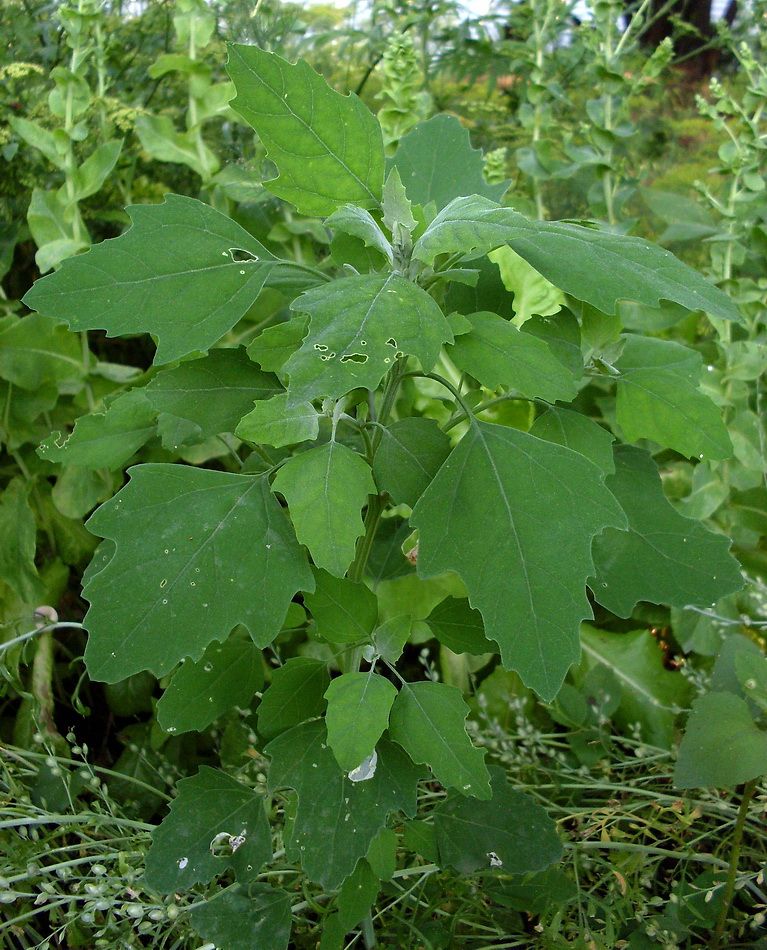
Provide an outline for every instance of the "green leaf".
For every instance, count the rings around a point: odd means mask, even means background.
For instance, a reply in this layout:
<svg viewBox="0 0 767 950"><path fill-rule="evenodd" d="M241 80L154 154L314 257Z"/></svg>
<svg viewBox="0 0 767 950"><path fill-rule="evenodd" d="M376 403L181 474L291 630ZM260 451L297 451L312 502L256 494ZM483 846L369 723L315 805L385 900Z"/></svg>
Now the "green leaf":
<svg viewBox="0 0 767 950"><path fill-rule="evenodd" d="M326 718L329 744L341 768L348 772L355 769L372 754L377 743L388 726L390 709L398 692L390 681L372 671L366 673L356 672L345 673L331 681L325 695L328 703Z"/></svg>
<svg viewBox="0 0 767 950"><path fill-rule="evenodd" d="M214 642L208 646L200 660L196 662L186 661L173 676L157 705L157 719L164 731L182 733L194 730L201 731L235 705L246 709L264 682L262 652L248 639L233 634L222 644Z"/></svg>
<svg viewBox="0 0 767 950"><path fill-rule="evenodd" d="M265 750L272 760L268 776L269 791L284 787L294 788L299 796L290 848L300 856L302 866L309 879L329 889L336 888L351 874L359 859L367 854L370 845L392 812L403 812L410 818L416 813L416 788L422 773L395 744L383 739L379 742L377 766L372 777L365 781L353 782L341 769L328 745L325 727L320 720L297 726L272 741Z"/></svg>
<svg viewBox="0 0 767 950"><path fill-rule="evenodd" d="M507 244L559 289L607 314L614 313L618 301L626 299L657 307L663 299L675 302L691 310L701 309L717 317L740 322L741 316L736 306L725 294L667 251L641 239L561 222L534 221L484 198L474 196L455 200L437 215L415 246L413 256L429 265L440 254L457 252L483 254Z"/></svg>
<svg viewBox="0 0 767 950"><path fill-rule="evenodd" d="M453 341L453 334L437 303L421 288L399 276L371 274L340 278L310 290L291 305L294 310L307 312L310 316L309 331L299 350L290 357L283 369L290 375L289 402L294 404L322 396L337 398L356 388L375 389L400 354L415 355L427 372L436 364L442 343Z"/></svg>
<svg viewBox="0 0 767 950"><path fill-rule="evenodd" d="M506 290L513 294L514 324L520 327L533 316L550 316L558 313L565 304L564 294L549 281L540 274L523 258L507 245L494 250L487 256L499 266L500 275Z"/></svg>
<svg viewBox="0 0 767 950"><path fill-rule="evenodd" d="M612 448L614 437L609 431L582 414L553 406L535 420L529 431L531 435L569 448L588 458L606 474L612 474L615 470Z"/></svg>
<svg viewBox="0 0 767 950"><path fill-rule="evenodd" d="M402 685L391 711L390 737L399 743L416 763L429 765L436 779L446 787L453 787L465 794L479 798L490 798L489 776L484 761L484 752L474 746L466 731L465 720L469 710L458 688L434 681Z"/></svg>
<svg viewBox="0 0 767 950"><path fill-rule="evenodd" d="M513 324L491 312L481 312L467 316L474 329L457 337L450 349L450 356L454 363L490 389L502 387L516 390L531 398L539 397L552 402L557 400L572 401L577 393L576 380L555 356L545 342L530 334L518 330Z"/></svg>
<svg viewBox="0 0 767 950"><path fill-rule="evenodd" d="M302 453L290 459L278 472L273 484L273 490L283 495L288 503L297 537L309 550L315 564L338 576L345 574L354 557L356 540L363 532L361 509L369 495L376 492L370 468L360 456L342 444L332 441L325 445Z"/></svg>
<svg viewBox="0 0 767 950"><path fill-rule="evenodd" d="M591 615L584 582L593 572L590 541L607 526L625 527L625 515L602 482L602 472L581 454L522 432L475 421L415 507L410 522L420 529L418 573L427 578L454 569L467 586L470 603L483 614L486 636L499 644L505 667L517 670L526 684L548 700L556 694L569 666L579 658L578 622Z"/></svg>
<svg viewBox="0 0 767 950"><path fill-rule="evenodd" d="M367 210L350 205L341 208L325 220L325 226L332 230L341 232L361 240L365 246L373 248L381 253L388 260L390 265L393 264L393 254L391 245L378 224Z"/></svg>
<svg viewBox="0 0 767 950"><path fill-rule="evenodd" d="M41 596L43 588L35 564L37 528L34 515L28 501L32 484L17 477L10 480L0 495L0 579L15 591L24 602L33 603Z"/></svg>
<svg viewBox="0 0 767 950"><path fill-rule="evenodd" d="M767 657L763 654L758 657L745 652L735 654L734 665L737 678L746 696L751 700L763 711L767 711Z"/></svg>
<svg viewBox="0 0 767 950"><path fill-rule="evenodd" d="M230 45L227 70L238 92L230 107L255 129L267 152L267 156L277 167L279 177L263 183L273 194L292 203L304 214L312 216L328 215L344 204L375 206L381 198L384 168L383 139L378 121L356 95L343 96L329 87L324 79L301 59L294 66L277 55L252 46Z"/></svg>
<svg viewBox="0 0 767 950"><path fill-rule="evenodd" d="M346 578L335 577L326 571L314 569L315 588L313 593L309 593L304 596L304 604L316 623L318 634L333 643L352 643L368 639L376 623L378 611L377 598L365 584L354 582Z"/></svg>
<svg viewBox="0 0 767 950"><path fill-rule="evenodd" d="M434 420L414 417L400 420L390 424L382 433L382 438L375 455L373 469L375 480L381 492L388 492L395 504L406 504L412 508L432 480L450 452L450 440Z"/></svg>
<svg viewBox="0 0 767 950"><path fill-rule="evenodd" d="M721 787L730 788L763 775L767 772L767 734L754 723L745 700L726 691L703 695L694 702L681 745L674 775L674 785L681 789Z"/></svg>
<svg viewBox="0 0 767 950"><path fill-rule="evenodd" d="M309 657L295 657L288 660L273 672L271 684L266 690L258 707L258 730L266 738L273 738L308 720L323 714L326 706L325 693L330 682L330 677L325 663Z"/></svg>
<svg viewBox="0 0 767 950"><path fill-rule="evenodd" d="M223 772L203 765L197 775L178 781L178 797L171 802L169 814L152 833L152 844L146 858L145 872L148 885L163 893L187 889L198 883L206 884L216 876L232 868L240 881L252 878L272 856L271 835L262 797ZM225 835L245 838L238 846L235 840L227 850ZM224 847L216 854L219 841Z"/></svg>
<svg viewBox="0 0 767 950"><path fill-rule="evenodd" d="M646 630L615 633L599 630L584 623L581 629L581 639L585 668L604 667L615 676L619 690L619 705L613 717L620 728L629 729L636 723L640 724L643 737L650 744L664 748L671 747L675 732L675 722L681 710L687 707L692 695L691 685L679 672L666 669L663 662L663 653L651 634Z"/></svg>
<svg viewBox="0 0 767 950"><path fill-rule="evenodd" d="M397 833L393 829L382 828L372 842L367 854L366 859L376 877L381 881L387 881L391 880L396 869L396 863L398 843Z"/></svg>
<svg viewBox="0 0 767 950"><path fill-rule="evenodd" d="M627 334L625 345L616 366L620 373L617 391L617 419L628 441L634 441L640 438L649 438L686 456L719 460L732 457L733 449L719 410L711 400L697 388L703 368L701 355L678 343Z"/></svg>
<svg viewBox="0 0 767 950"><path fill-rule="evenodd" d="M738 562L729 554L730 541L725 536L711 532L700 523L679 514L665 497L657 467L648 453L631 446L620 446L615 449L616 474L607 477L606 484L624 510L628 523L628 531L608 527L594 542L593 550L596 580L591 587L598 602L620 617L628 617L637 602L642 600L681 608L691 604L708 605L744 586Z"/></svg>
<svg viewBox="0 0 767 950"><path fill-rule="evenodd" d="M402 654L404 647L411 635L413 623L410 614L403 614L391 618L383 623L375 630L374 639L374 650L384 661L390 664L394 664Z"/></svg>
<svg viewBox="0 0 767 950"><path fill-rule="evenodd" d="M512 789L502 768L494 766L490 769L492 784L492 798L486 801L469 800L454 793L434 809L434 821L441 860L463 874L471 874L476 871L497 868L505 874L522 874L544 870L562 858L563 850L555 823L540 805L527 795Z"/></svg>
<svg viewBox="0 0 767 950"><path fill-rule="evenodd" d="M100 571L90 577L84 592L91 605L85 623L89 636L85 659L91 676L112 683L144 668L162 676L184 657L199 659L213 639L223 641L238 622L247 627L256 645L265 646L276 637L295 592L314 588L312 574L289 524L266 479L175 465L154 464L132 467L130 483L89 518L89 531L116 543L116 553Z"/></svg>
<svg viewBox="0 0 767 950"><path fill-rule="evenodd" d="M66 260L59 271L36 282L24 299L30 308L67 322L72 330L104 329L111 336L149 332L158 340L155 363L168 363L196 351L207 350L232 328L254 302L277 259L251 235L232 220L198 200L169 194L161 205L135 205L127 209L134 226L121 236L94 246L86 253Z"/></svg>
<svg viewBox="0 0 767 950"><path fill-rule="evenodd" d="M340 921L348 932L359 924L369 911L378 894L380 887L379 880L365 859L361 859L352 874L344 881L337 899Z"/></svg>
<svg viewBox="0 0 767 950"><path fill-rule="evenodd" d="M143 149L155 160L186 165L206 181L219 170L220 164L214 152L205 144L197 130L182 132L176 131L171 117L140 114L135 121L135 128Z"/></svg>
<svg viewBox="0 0 767 950"><path fill-rule="evenodd" d="M186 361L171 369L160 371L143 390L155 411L162 414L159 421L162 428L182 422L188 424L193 436L187 436L188 441L200 442L213 436L234 431L241 418L251 409L255 400L266 400L283 389L275 378L261 371L247 356L243 348L232 349L215 349L203 358Z"/></svg>
<svg viewBox="0 0 767 950"><path fill-rule="evenodd" d="M202 939L222 950L287 950L292 924L290 893L262 883L255 883L246 888L237 887L229 889L202 904L193 908L190 917L192 925Z"/></svg>
<svg viewBox="0 0 767 950"><path fill-rule="evenodd" d="M428 862L438 864L440 859L436 841L436 833L434 825L421 820L404 821L403 844L405 848L425 858Z"/></svg>
<svg viewBox="0 0 767 950"><path fill-rule="evenodd" d="M444 600L433 609L425 621L437 639L455 653L459 654L466 653L476 656L497 651L497 645L485 637L481 613L471 608L467 599L451 597Z"/></svg>
<svg viewBox="0 0 767 950"><path fill-rule="evenodd" d="M440 114L418 124L401 139L392 164L396 167L411 202L423 207L433 201L439 211L455 198L470 195L481 195L499 202L509 187L507 182L490 186L483 177L483 160L482 151L472 148L468 132L455 116Z"/></svg>
<svg viewBox="0 0 767 950"><path fill-rule="evenodd" d="M70 466L77 466L94 471L102 469L118 470L156 433L156 415L143 390L131 390L110 401L103 411L81 416L76 422L73 431L67 435L57 431L41 443L37 451L40 458Z"/></svg>
<svg viewBox="0 0 767 950"><path fill-rule="evenodd" d="M282 393L267 400L256 402L254 408L242 418L236 429L236 434L242 439L257 444L266 444L277 447L285 446L316 439L319 432L319 415L310 402L300 403L288 409L287 402L287 393Z"/></svg>
<svg viewBox="0 0 767 950"><path fill-rule="evenodd" d="M25 390L36 390L47 383L57 384L84 376L80 341L63 326L59 318L33 314L15 321L0 331L0 377Z"/></svg>
<svg viewBox="0 0 767 950"><path fill-rule="evenodd" d="M268 328L261 332L250 344L247 349L248 357L258 364L262 369L273 372L280 371L291 355L299 348L308 328L308 317L302 315Z"/></svg>

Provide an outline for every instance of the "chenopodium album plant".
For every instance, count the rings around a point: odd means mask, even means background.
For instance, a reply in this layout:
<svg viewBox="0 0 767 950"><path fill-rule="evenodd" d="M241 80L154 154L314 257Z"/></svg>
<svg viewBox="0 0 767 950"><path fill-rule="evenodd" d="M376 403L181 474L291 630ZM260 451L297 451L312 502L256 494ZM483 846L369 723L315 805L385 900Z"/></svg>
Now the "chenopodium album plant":
<svg viewBox="0 0 767 950"><path fill-rule="evenodd" d="M655 308L663 300L736 322L740 313L726 296L668 252L639 239L574 224L533 221L498 203L506 186L484 182L481 158L458 125L447 135L442 116L407 135L387 168L379 123L358 98L337 94L303 61L294 65L254 47L232 46L228 70L237 92L231 107L255 129L278 173L265 187L304 214L325 217L339 271L281 260L235 222L198 200L170 195L162 205L131 208L132 229L70 260L28 292L27 305L80 331L101 328L110 335L152 333L159 369L143 389L133 389L39 449L52 462L111 465L159 431L168 452L233 432L238 471L171 462L135 465L127 485L92 515L87 527L103 540L85 576L88 673L112 683L144 669L170 679L156 712L168 733L204 729L229 708L254 703L269 769L267 794L293 789L286 844L311 880L339 895L340 928L359 924L397 854L392 825L415 812L417 783L436 780L448 793L432 812L439 862L466 874L494 868L514 874L543 870L562 854L555 826L539 805L511 788L501 771L488 766L466 732L467 705L458 689L401 662L413 625L407 604L381 609L379 581L413 569L401 550L417 563L417 583L448 591L425 619L432 634L454 653L495 654L545 700L552 700L580 654L579 623L593 615L589 597L622 618L639 602L710 605L743 583L727 538L680 514L666 501L653 455L636 440L698 460L723 460L733 451L717 408L698 388L702 357L682 344L620 332L615 305L625 299ZM146 877L157 888L176 892L232 870L237 883L192 911L201 936L223 946L288 945L290 897L256 878L273 853L263 797L224 774L207 767L179 783L179 796L153 837ZM287 318L261 331L246 350L226 337L268 285L292 298ZM612 433L579 410L580 394L594 378L618 391ZM529 264L528 285L511 298L486 255L507 246ZM294 628L305 627L313 649L287 659L280 655ZM536 315L536 293L547 301L547 319ZM439 132L440 155L429 141L428 128Z"/></svg>

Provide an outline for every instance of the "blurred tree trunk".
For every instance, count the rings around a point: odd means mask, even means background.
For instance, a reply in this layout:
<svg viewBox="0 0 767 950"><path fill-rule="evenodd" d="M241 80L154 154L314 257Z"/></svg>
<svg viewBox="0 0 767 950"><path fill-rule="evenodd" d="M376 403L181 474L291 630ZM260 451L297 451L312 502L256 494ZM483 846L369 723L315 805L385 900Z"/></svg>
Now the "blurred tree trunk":
<svg viewBox="0 0 767 950"><path fill-rule="evenodd" d="M643 44L653 49L666 37L674 37L676 57L684 59L683 64L691 79L701 80L709 76L718 67L722 50L716 45L708 46L716 36L715 24L712 18L712 0L674 0L669 6L665 0L652 0L653 14L663 13L655 19L644 33L642 39ZM738 0L728 0L724 14L725 22L732 24L738 9ZM675 20L680 20L689 27L681 32L675 25ZM633 0L627 6L634 7Z"/></svg>

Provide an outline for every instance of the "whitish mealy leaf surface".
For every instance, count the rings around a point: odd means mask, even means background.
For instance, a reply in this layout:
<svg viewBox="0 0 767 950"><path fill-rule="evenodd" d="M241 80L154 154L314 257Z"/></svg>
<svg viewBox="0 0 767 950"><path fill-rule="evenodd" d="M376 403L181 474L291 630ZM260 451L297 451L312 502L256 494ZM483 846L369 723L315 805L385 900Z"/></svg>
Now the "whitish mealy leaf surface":
<svg viewBox="0 0 767 950"><path fill-rule="evenodd" d="M703 368L700 354L678 343L633 335L626 335L624 348L615 366L620 372L617 389L617 419L628 441L643 438L652 439L687 456L718 460L729 458L734 452L719 408L697 388Z"/></svg>
<svg viewBox="0 0 767 950"><path fill-rule="evenodd" d="M272 487L286 498L298 539L308 548L315 564L338 576L344 575L354 557L356 540L363 532L361 509L368 496L376 491L370 468L361 457L340 443L330 442L323 446L302 453L290 459L278 472Z"/></svg>
<svg viewBox="0 0 767 950"><path fill-rule="evenodd" d="M330 677L325 663L310 657L292 657L273 672L271 683L264 693L258 708L258 730L265 738L272 738L308 720L323 715L326 705L325 692L330 682Z"/></svg>
<svg viewBox="0 0 767 950"><path fill-rule="evenodd" d="M197 774L178 781L178 797L170 804L170 813L152 833L152 844L146 858L146 878L151 887L165 893L189 888L198 883L208 883L217 875L233 868L238 880L248 880L256 875L265 862L272 858L271 837L262 797L223 772L203 765ZM219 835L222 843L225 835L243 839L239 846L215 853L214 839Z"/></svg>
<svg viewBox="0 0 767 950"><path fill-rule="evenodd" d="M513 429L475 422L441 469L412 512L411 523L420 529L419 574L428 578L453 569L467 585L470 603L483 614L486 636L499 644L505 667L517 670L527 685L549 700L555 695L569 666L580 657L578 622L591 615L584 582L594 571L590 552L592 538L607 526L626 527L625 515L602 481L603 474L592 462L576 452Z"/></svg>
<svg viewBox="0 0 767 950"><path fill-rule="evenodd" d="M375 389L400 354L417 356L426 371L430 371L436 362L442 344L454 340L450 326L436 302L423 290L404 278L391 275L363 275L341 278L311 290L292 304L294 310L307 312L310 317L309 331L299 350L290 357L283 369L290 375L289 402L298 403L320 396L339 397L356 388Z"/></svg>
<svg viewBox="0 0 767 950"><path fill-rule="evenodd" d="M233 327L256 299L277 258L234 221L204 203L191 198L169 195L161 205L135 205L127 209L134 225L120 237L97 244L84 254L66 260L59 271L36 282L24 299L29 308L64 321L74 330L104 329L109 336L147 332L157 338L156 364L168 363L194 351L207 350Z"/></svg>
<svg viewBox="0 0 767 950"><path fill-rule="evenodd" d="M244 415L236 429L236 433L241 439L257 444L264 444L279 447L316 439L319 432L319 415L310 402L301 403L287 408L287 393L281 393L268 400L257 401L251 411Z"/></svg>
<svg viewBox="0 0 767 950"><path fill-rule="evenodd" d="M511 788L502 769L491 767L492 798L487 801L470 800L453 793L434 809L434 822L441 861L465 875L497 867L503 874L524 874L543 870L561 859L563 851L555 823L541 806L530 797Z"/></svg>
<svg viewBox="0 0 767 950"><path fill-rule="evenodd" d="M283 389L275 377L262 371L247 356L243 347L228 349L215 349L203 358L184 362L172 369L162 371L149 382L144 391L153 408L161 414L160 423L165 415L172 418L167 421L182 420L191 427L194 441L200 441L225 432L233 432L240 420L252 407L255 400L267 400Z"/></svg>
<svg viewBox="0 0 767 950"><path fill-rule="evenodd" d="M157 720L165 731L181 733L193 730L201 731L234 706L247 707L264 680L262 653L250 639L233 635L223 643L212 642L198 662L187 660L175 673L157 705Z"/></svg>
<svg viewBox="0 0 767 950"><path fill-rule="evenodd" d="M592 461L607 475L615 471L612 448L614 437L610 432L581 413L553 406L535 420L529 431L531 435L569 448L583 455Z"/></svg>
<svg viewBox="0 0 767 950"><path fill-rule="evenodd" d="M410 757L419 764L428 764L437 780L446 787L456 788L463 794L479 798L489 798L491 793L488 772L484 762L484 753L473 745L466 731L465 722L469 709L457 687L431 681L402 685L391 711L390 736L403 747Z"/></svg>
<svg viewBox="0 0 767 950"><path fill-rule="evenodd" d="M434 420L419 418L406 418L392 423L382 431L382 438L375 455L373 466L374 477L380 490L388 492L395 503L414 506L449 454L451 445L449 438Z"/></svg>
<svg viewBox="0 0 767 950"><path fill-rule="evenodd" d="M674 785L679 788L733 787L767 773L767 734L756 725L751 716L746 701L728 692L714 692L695 699L680 749L674 776Z"/></svg>
<svg viewBox="0 0 767 950"><path fill-rule="evenodd" d="M38 454L46 460L93 470L106 469L115 470L121 468L156 432L156 414L143 390L134 390L115 397L103 411L81 416L76 422L73 430L69 435L56 431L39 445Z"/></svg>
<svg viewBox="0 0 767 950"><path fill-rule="evenodd" d="M397 692L391 682L371 670L370 672L352 672L343 674L332 681L326 693L328 704L326 719L328 742L341 768L348 772L358 767L374 750L389 722L389 713Z"/></svg>
<svg viewBox="0 0 767 950"><path fill-rule="evenodd" d="M450 349L450 356L457 366L491 389L504 387L515 390L530 398L538 397L551 402L558 400L571 401L577 393L576 379L556 357L544 341L519 329L496 314L487 311L468 315L473 330L457 337Z"/></svg>
<svg viewBox="0 0 767 950"><path fill-rule="evenodd" d="M324 570L314 569L316 585L314 591L304 596L304 604L316 623L318 634L333 643L352 643L368 639L376 623L378 611L378 603L375 595L365 584L355 582L347 578L336 577Z"/></svg>
<svg viewBox="0 0 767 950"><path fill-rule="evenodd" d="M195 906L190 915L192 925L201 938L221 950L287 950L292 924L290 896L288 892L262 883L253 883L246 888L237 886L221 893L201 905Z"/></svg>
<svg viewBox="0 0 767 950"><path fill-rule="evenodd" d="M457 654L467 653L476 656L497 651L497 645L486 638L481 613L471 607L467 599L449 596L439 603L426 618L425 622L438 640Z"/></svg>
<svg viewBox="0 0 767 950"><path fill-rule="evenodd" d="M272 193L292 203L305 215L327 216L344 204L376 206L381 198L384 169L384 153L381 129L376 119L356 95L344 96L330 88L325 80L302 59L294 65L276 55L253 46L231 45L227 70L238 92L230 107L254 128L266 149L268 158L277 166L278 178L263 183Z"/></svg>
<svg viewBox="0 0 767 950"><path fill-rule="evenodd" d="M622 507L628 520L628 531L609 528L594 541L593 551L596 575L592 588L596 599L609 610L621 617L628 617L639 600L682 608L688 604L708 605L744 586L738 562L729 552L730 540L705 528L700 522L681 516L665 497L657 467L649 454L630 445L615 448L615 474L606 478L606 484Z"/></svg>
<svg viewBox="0 0 767 950"><path fill-rule="evenodd" d="M353 782L339 766L328 744L325 726L320 720L297 726L269 743L264 752L272 758L268 778L269 790L285 787L293 788L298 794L298 802L290 849L299 856L308 878L330 889L338 887L353 870L359 859L367 854L370 845L392 812L403 812L411 818L415 815L417 783L423 774L398 746L382 738L377 747L378 760L373 776L365 781Z"/></svg>
<svg viewBox="0 0 767 950"><path fill-rule="evenodd" d="M91 605L85 623L89 636L85 659L91 676L113 683L145 668L162 676L184 657L199 658L212 640L224 641L238 622L247 627L256 645L265 647L277 635L293 595L299 590L313 590L313 576L288 521L264 478L165 464L134 466L129 484L93 514L87 525L93 533L116 542L116 551L108 564L90 578L84 593Z"/></svg>
<svg viewBox="0 0 767 950"><path fill-rule="evenodd" d="M481 151L473 148L467 131L455 116L441 114L419 123L401 139L392 163L398 171L408 197L413 203L424 207L433 201L439 211L455 198L472 195L479 195L499 202L508 188L508 182L492 185L486 182L483 175L484 162Z"/></svg>
<svg viewBox="0 0 767 950"><path fill-rule="evenodd" d="M514 211L481 197L458 198L437 215L414 247L414 257L430 264L438 254L460 252L486 253L507 244L558 288L608 314L614 314L618 300L632 300L656 308L662 300L674 301L691 310L701 309L723 319L740 321L740 314L734 303L722 292L666 250L641 239L559 222L533 221Z"/></svg>

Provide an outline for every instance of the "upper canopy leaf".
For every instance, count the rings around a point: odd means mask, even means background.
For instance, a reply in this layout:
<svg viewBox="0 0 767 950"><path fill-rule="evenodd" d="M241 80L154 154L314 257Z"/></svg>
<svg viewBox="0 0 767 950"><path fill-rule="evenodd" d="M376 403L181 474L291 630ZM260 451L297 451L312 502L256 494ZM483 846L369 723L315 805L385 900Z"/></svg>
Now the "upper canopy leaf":
<svg viewBox="0 0 767 950"><path fill-rule="evenodd" d="M293 65L277 55L252 46L230 45L227 69L238 93L230 106L254 128L278 170L278 177L264 183L272 193L292 203L305 215L327 216L343 204L376 205L381 199L384 169L383 136L377 120L356 95L345 96L330 88L325 79L302 60Z"/></svg>
<svg viewBox="0 0 767 950"><path fill-rule="evenodd" d="M92 576L83 592L91 604L85 623L89 636L85 659L91 676L112 683L145 669L162 676L184 657L199 659L211 640L225 640L237 622L247 626L256 645L265 646L277 635L293 595L299 590L313 590L314 578L290 525L265 478L165 464L149 464L131 468L131 482L92 516L87 525L92 532L116 542L116 551L104 568Z"/></svg>
<svg viewBox="0 0 767 950"><path fill-rule="evenodd" d="M284 367L290 378L288 404L295 404L320 396L339 397L356 388L375 389L400 354L416 355L427 372L436 364L442 342L452 342L453 335L448 322L436 302L421 288L397 275L363 275L341 278L308 291L292 304L292 309L310 314L309 330L298 351L289 358Z"/></svg>
<svg viewBox="0 0 767 950"><path fill-rule="evenodd" d="M59 271L36 282L24 301L33 310L66 321L72 330L104 329L108 336L148 332L157 338L156 364L168 363L197 350L207 350L235 325L257 297L277 258L233 220L200 201L170 194L160 205L133 205L127 210L134 225L120 237L97 244L84 254L66 260Z"/></svg>
<svg viewBox="0 0 767 950"><path fill-rule="evenodd" d="M725 294L666 250L641 239L561 222L534 221L508 208L503 208L485 198L474 196L455 200L435 218L415 246L414 256L428 264L441 254L458 252L482 254L507 244L558 288L608 314L614 314L619 300L632 300L656 308L662 299L676 302L690 310L703 310L722 319L742 320L737 307Z"/></svg>
<svg viewBox="0 0 767 950"><path fill-rule="evenodd" d="M420 529L419 573L428 579L450 569L457 572L466 584L471 604L483 614L486 636L499 644L505 667L517 670L525 683L546 699L554 698L569 667L580 656L579 621L591 615L584 582L594 572L590 553L592 538L607 526L626 527L625 515L602 481L604 473L581 454L513 429L475 422L420 499L411 516L411 523Z"/></svg>
<svg viewBox="0 0 767 950"><path fill-rule="evenodd" d="M439 211L457 197L477 194L499 202L508 188L508 182L491 185L486 182L483 175L484 162L481 151L472 147L468 132L454 115L440 114L418 124L402 138L392 163L397 169L409 199L415 204L424 206L433 201Z"/></svg>

